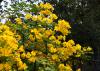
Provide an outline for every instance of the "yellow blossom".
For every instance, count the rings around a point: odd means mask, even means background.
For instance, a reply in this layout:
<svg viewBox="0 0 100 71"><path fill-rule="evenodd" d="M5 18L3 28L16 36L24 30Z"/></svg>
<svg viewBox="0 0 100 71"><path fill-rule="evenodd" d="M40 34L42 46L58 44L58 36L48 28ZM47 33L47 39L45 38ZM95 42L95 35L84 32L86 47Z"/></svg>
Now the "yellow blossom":
<svg viewBox="0 0 100 71"><path fill-rule="evenodd" d="M72 68L67 64L65 68L66 70L67 71L72 71Z"/></svg>
<svg viewBox="0 0 100 71"><path fill-rule="evenodd" d="M31 34L30 33L29 38L32 42L33 41L35 40L34 36ZM32 32L32 31L31 30L31 32Z"/></svg>
<svg viewBox="0 0 100 71"><path fill-rule="evenodd" d="M65 67L64 64L59 64L58 68L60 69Z"/></svg>
<svg viewBox="0 0 100 71"><path fill-rule="evenodd" d="M42 8L50 10L54 10L53 6L49 3L45 3L44 5L44 3L40 3L40 8Z"/></svg>
<svg viewBox="0 0 100 71"><path fill-rule="evenodd" d="M19 66L18 70L24 70L28 68L26 64L25 63L23 64L20 66Z"/></svg>
<svg viewBox="0 0 100 71"><path fill-rule="evenodd" d="M88 46L87 51L91 51L92 49L93 48L89 47Z"/></svg>
<svg viewBox="0 0 100 71"><path fill-rule="evenodd" d="M31 62L35 62L36 61L36 57L32 57L28 59L30 63Z"/></svg>
<svg viewBox="0 0 100 71"><path fill-rule="evenodd" d="M41 13L40 14L50 15L51 13L51 11L47 10L43 10L39 12Z"/></svg>
<svg viewBox="0 0 100 71"><path fill-rule="evenodd" d="M55 61L59 61L58 55L57 54L53 54L55 55L52 55L52 59Z"/></svg>
<svg viewBox="0 0 100 71"><path fill-rule="evenodd" d="M32 20L35 21L37 21L37 15L33 16L32 15Z"/></svg>
<svg viewBox="0 0 100 71"><path fill-rule="evenodd" d="M47 19L47 23L50 24L54 21L51 19Z"/></svg>
<svg viewBox="0 0 100 71"><path fill-rule="evenodd" d="M60 20L60 22L59 20L57 26L55 26L54 30L59 31L64 35L68 35L69 31L70 27L71 28L68 22L64 20Z"/></svg>
<svg viewBox="0 0 100 71"><path fill-rule="evenodd" d="M52 45L54 44L47 44L47 45L49 48L54 46Z"/></svg>
<svg viewBox="0 0 100 71"><path fill-rule="evenodd" d="M20 52L24 52L24 47L25 46L21 45L18 50Z"/></svg>
<svg viewBox="0 0 100 71"><path fill-rule="evenodd" d="M48 39L52 40L56 40L56 37L54 36L50 36L50 38Z"/></svg>
<svg viewBox="0 0 100 71"><path fill-rule="evenodd" d="M53 19L57 19L58 17L57 18L56 14L50 14L50 18Z"/></svg>
<svg viewBox="0 0 100 71"><path fill-rule="evenodd" d="M81 69L79 68L75 71L81 71Z"/></svg>
<svg viewBox="0 0 100 71"><path fill-rule="evenodd" d="M33 29L31 29L31 33L35 33L33 34L37 35L39 34L39 31L35 28Z"/></svg>
<svg viewBox="0 0 100 71"><path fill-rule="evenodd" d="M3 64L0 64L0 71L4 70L3 69Z"/></svg>
<svg viewBox="0 0 100 71"><path fill-rule="evenodd" d="M16 39L19 40L21 39L21 36L19 35L15 35Z"/></svg>
<svg viewBox="0 0 100 71"><path fill-rule="evenodd" d="M21 18L16 18L15 20L18 24L22 24L22 22Z"/></svg>
<svg viewBox="0 0 100 71"><path fill-rule="evenodd" d="M75 54L75 57L80 57L81 55L79 52L76 56Z"/></svg>
<svg viewBox="0 0 100 71"><path fill-rule="evenodd" d="M77 44L75 48L77 50L81 50L81 45L79 44Z"/></svg>
<svg viewBox="0 0 100 71"><path fill-rule="evenodd" d="M11 70L11 65L9 63L5 63L4 65L4 69L7 71Z"/></svg>
<svg viewBox="0 0 100 71"><path fill-rule="evenodd" d="M29 51L26 55L26 58L30 58L31 56L30 52Z"/></svg>
<svg viewBox="0 0 100 71"><path fill-rule="evenodd" d="M33 16L29 13L25 15L26 20L27 19L29 19Z"/></svg>
<svg viewBox="0 0 100 71"><path fill-rule="evenodd" d="M50 47L49 50L52 54L53 53L57 52L57 49L53 47Z"/></svg>
<svg viewBox="0 0 100 71"><path fill-rule="evenodd" d="M58 45L62 44L61 43L61 41L57 40L53 41Z"/></svg>
<svg viewBox="0 0 100 71"><path fill-rule="evenodd" d="M40 15L38 15L37 18L38 21L41 21L42 20L42 16Z"/></svg>
<svg viewBox="0 0 100 71"><path fill-rule="evenodd" d="M44 34L44 36L48 37L54 32L51 30L46 30Z"/></svg>
<svg viewBox="0 0 100 71"><path fill-rule="evenodd" d="M24 53L22 53L21 56L23 59L25 58L26 54Z"/></svg>
<svg viewBox="0 0 100 71"><path fill-rule="evenodd" d="M36 51L32 51L31 54L33 56L37 55L36 54Z"/></svg>
<svg viewBox="0 0 100 71"><path fill-rule="evenodd" d="M68 41L71 45L75 45L75 43L72 39Z"/></svg>
<svg viewBox="0 0 100 71"><path fill-rule="evenodd" d="M59 37L58 35L58 40L62 40L63 38L63 36L61 34Z"/></svg>

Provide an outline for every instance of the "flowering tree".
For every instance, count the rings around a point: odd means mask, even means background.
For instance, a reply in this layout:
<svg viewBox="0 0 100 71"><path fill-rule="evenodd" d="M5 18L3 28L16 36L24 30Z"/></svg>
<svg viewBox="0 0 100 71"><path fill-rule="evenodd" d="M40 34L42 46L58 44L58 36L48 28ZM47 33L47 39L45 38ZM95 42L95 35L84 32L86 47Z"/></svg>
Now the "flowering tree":
<svg viewBox="0 0 100 71"><path fill-rule="evenodd" d="M92 52L92 49L89 47L83 47L79 44L76 44L72 39L68 40L66 38L67 36L70 32L71 26L70 26L68 21L62 20L61 19L59 20L57 16L53 12L54 9L52 5L48 3L41 3L37 5L35 4L32 5L30 10L24 10L25 14L26 15L20 14L22 15L18 15L16 14L11 20L11 18L4 24L1 23L0 26L0 70L10 71L8 70L17 71L73 71L73 66L76 65L77 70L81 70L79 69L79 65L83 63L82 59L86 58L87 57L86 54L88 54Z"/></svg>

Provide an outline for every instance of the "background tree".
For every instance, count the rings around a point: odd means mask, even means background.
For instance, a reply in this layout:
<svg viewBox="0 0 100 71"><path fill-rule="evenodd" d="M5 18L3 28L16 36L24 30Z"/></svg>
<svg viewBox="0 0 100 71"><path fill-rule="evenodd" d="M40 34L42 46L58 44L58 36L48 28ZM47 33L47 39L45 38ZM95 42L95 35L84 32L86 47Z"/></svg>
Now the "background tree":
<svg viewBox="0 0 100 71"><path fill-rule="evenodd" d="M70 21L72 28L71 33L72 31L71 36L67 37L69 38L73 38L74 40L82 45L89 45L94 48L94 57L93 61L97 60L98 62L100 59L100 47L99 49L100 45L99 43L100 41L100 33L99 35L100 29L100 0L42 0L45 2L49 2L53 4L55 8L55 11L54 11L59 17L60 18L62 19L63 18L69 21ZM100 69L97 69L100 67L96 67L97 70L95 71L100 71ZM95 66L100 66L96 64ZM100 62L97 63L100 64Z"/></svg>

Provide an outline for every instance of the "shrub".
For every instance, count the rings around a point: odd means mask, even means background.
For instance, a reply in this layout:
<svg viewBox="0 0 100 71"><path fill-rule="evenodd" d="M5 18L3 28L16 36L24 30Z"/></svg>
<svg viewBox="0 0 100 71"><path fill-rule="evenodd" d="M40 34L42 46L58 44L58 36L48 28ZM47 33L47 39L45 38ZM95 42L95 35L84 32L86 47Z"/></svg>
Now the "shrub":
<svg viewBox="0 0 100 71"><path fill-rule="evenodd" d="M72 71L74 65L78 66L79 69L79 65L82 64L84 59L87 59L88 56L85 55L92 53L92 48L90 47L83 47L79 44L76 44L72 39L68 40L66 38L67 36L70 32L71 26L70 26L68 21L62 20L58 20L58 17L53 12L54 9L52 5L48 3L41 3L37 5L35 3L33 6L33 11L29 10L27 13L25 10L25 15L16 16L16 14L12 19L10 18L5 24L1 24L0 29L0 70L4 70L9 71L9 70L20 71L24 70L25 71Z"/></svg>

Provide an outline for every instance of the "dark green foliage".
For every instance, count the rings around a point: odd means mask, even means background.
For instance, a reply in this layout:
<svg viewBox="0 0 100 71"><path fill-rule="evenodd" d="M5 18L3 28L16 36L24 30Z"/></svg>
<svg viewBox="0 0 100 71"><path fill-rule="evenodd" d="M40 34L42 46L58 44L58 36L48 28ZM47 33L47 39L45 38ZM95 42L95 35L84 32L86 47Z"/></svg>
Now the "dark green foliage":
<svg viewBox="0 0 100 71"><path fill-rule="evenodd" d="M89 46L93 47L94 51L94 60L100 60L100 0L42 0L45 2L49 2L53 4L55 9L55 11L54 11L58 16L60 19L64 19L70 22L72 27L71 32L71 33L68 38L71 39L71 38L75 40L78 44L79 43L84 46ZM85 71L87 71L86 69ZM98 71L97 69L96 71Z"/></svg>

